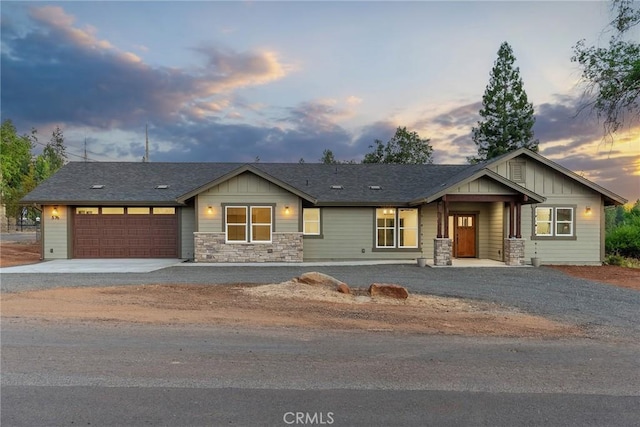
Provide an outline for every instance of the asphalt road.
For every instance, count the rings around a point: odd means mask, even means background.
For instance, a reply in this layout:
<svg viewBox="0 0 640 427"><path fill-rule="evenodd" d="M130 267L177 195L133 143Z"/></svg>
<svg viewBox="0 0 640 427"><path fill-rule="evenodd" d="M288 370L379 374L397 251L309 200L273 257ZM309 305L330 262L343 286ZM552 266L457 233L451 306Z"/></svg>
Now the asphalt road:
<svg viewBox="0 0 640 427"><path fill-rule="evenodd" d="M126 325L30 324L9 321L2 325L2 410L0 420L3 426L95 425L170 425L174 426L225 425L316 425L359 426L487 425L632 426L640 419L638 344L602 342L582 339L558 340L453 337L381 333L284 329L254 329L203 327L163 327ZM316 422L292 423L297 413L305 414L303 420Z"/></svg>

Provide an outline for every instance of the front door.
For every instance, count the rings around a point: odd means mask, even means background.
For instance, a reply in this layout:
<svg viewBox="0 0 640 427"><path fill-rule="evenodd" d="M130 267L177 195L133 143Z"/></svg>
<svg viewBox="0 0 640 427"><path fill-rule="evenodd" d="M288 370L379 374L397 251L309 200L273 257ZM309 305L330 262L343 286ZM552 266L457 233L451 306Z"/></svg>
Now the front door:
<svg viewBox="0 0 640 427"><path fill-rule="evenodd" d="M471 257L476 257L476 214L456 214L454 217L454 235L455 239L454 248L454 256L458 258Z"/></svg>

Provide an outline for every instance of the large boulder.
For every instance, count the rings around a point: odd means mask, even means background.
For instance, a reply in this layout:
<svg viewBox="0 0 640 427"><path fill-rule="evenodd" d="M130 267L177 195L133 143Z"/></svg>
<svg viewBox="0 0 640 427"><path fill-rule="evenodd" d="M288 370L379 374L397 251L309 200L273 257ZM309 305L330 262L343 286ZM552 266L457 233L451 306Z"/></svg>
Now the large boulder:
<svg viewBox="0 0 640 427"><path fill-rule="evenodd" d="M335 288L339 287L341 285L347 285L343 282L338 280L331 276L322 273L316 272L308 272L303 274L297 278L298 282L313 285L325 286Z"/></svg>
<svg viewBox="0 0 640 427"><path fill-rule="evenodd" d="M408 299L408 293L407 289L399 285L393 284L376 283L372 283L369 288L369 293L372 297L377 296L381 296L399 299Z"/></svg>

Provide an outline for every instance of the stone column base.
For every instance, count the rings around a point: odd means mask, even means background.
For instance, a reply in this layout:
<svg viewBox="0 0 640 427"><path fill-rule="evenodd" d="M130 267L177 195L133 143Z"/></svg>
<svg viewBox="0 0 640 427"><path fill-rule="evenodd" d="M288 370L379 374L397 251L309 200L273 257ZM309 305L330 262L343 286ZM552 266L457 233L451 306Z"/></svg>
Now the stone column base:
<svg viewBox="0 0 640 427"><path fill-rule="evenodd" d="M525 240L516 238L506 238L504 241L504 248L505 264L511 266L525 265Z"/></svg>
<svg viewBox="0 0 640 427"><path fill-rule="evenodd" d="M452 266L452 240L448 238L434 238L434 266Z"/></svg>

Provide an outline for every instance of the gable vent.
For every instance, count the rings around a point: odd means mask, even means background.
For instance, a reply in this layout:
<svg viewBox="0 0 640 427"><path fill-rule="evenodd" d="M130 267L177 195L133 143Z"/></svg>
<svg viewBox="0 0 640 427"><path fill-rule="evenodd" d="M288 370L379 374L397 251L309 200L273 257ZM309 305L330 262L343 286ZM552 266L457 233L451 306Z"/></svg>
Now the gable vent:
<svg viewBox="0 0 640 427"><path fill-rule="evenodd" d="M159 189L168 189L169 187L169 185L158 185L154 188Z"/></svg>
<svg viewBox="0 0 640 427"><path fill-rule="evenodd" d="M95 184L97 185L93 185L92 184L91 189L103 189L105 186L101 184Z"/></svg>
<svg viewBox="0 0 640 427"><path fill-rule="evenodd" d="M370 185L369 188L371 190L381 190L382 188L381 186L377 185Z"/></svg>
<svg viewBox="0 0 640 427"><path fill-rule="evenodd" d="M343 186L341 185L331 185L331 187L330 188L334 190L339 190L343 189Z"/></svg>

